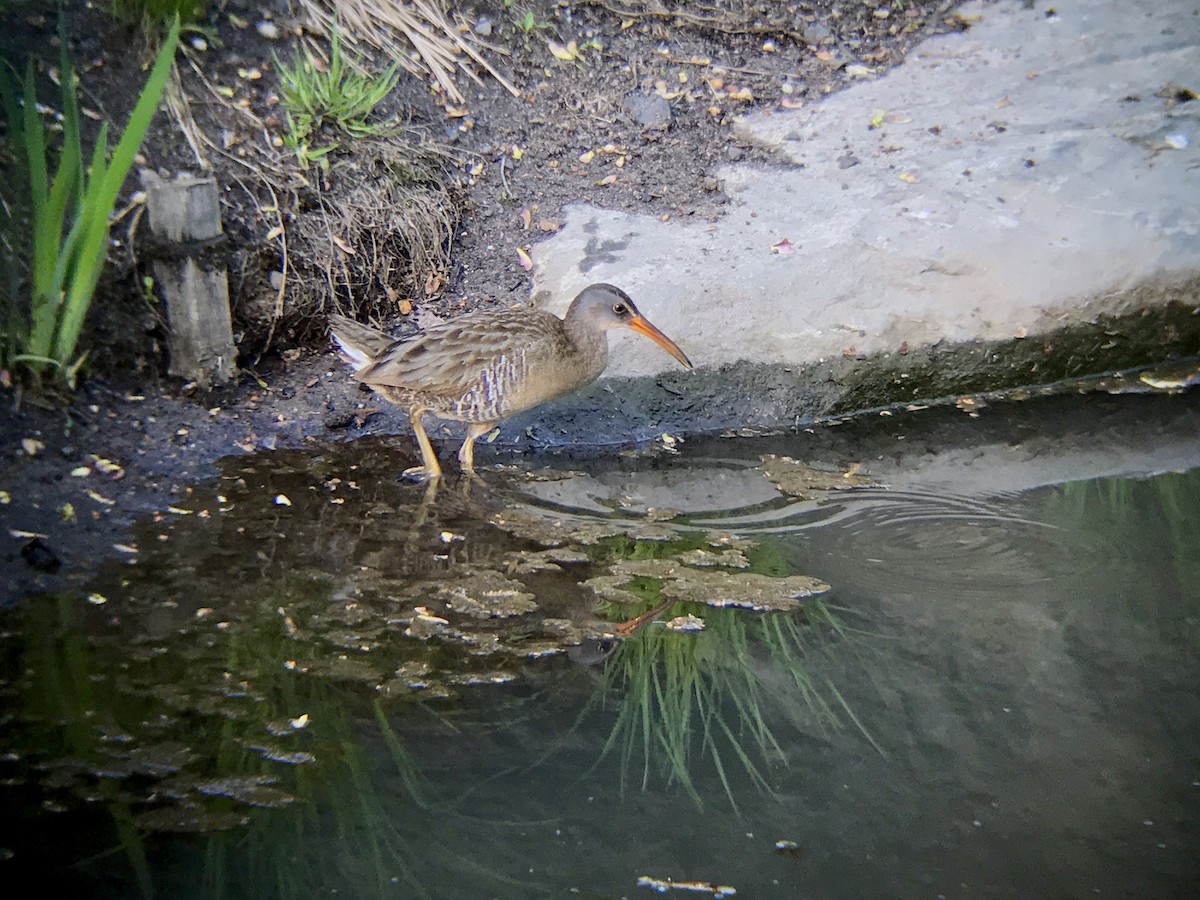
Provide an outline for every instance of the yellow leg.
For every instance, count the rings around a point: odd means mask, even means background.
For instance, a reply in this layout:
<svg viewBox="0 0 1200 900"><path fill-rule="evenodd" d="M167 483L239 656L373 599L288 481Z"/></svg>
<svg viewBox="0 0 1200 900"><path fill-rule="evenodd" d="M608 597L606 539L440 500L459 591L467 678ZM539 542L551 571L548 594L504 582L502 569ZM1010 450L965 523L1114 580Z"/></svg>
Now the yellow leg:
<svg viewBox="0 0 1200 900"><path fill-rule="evenodd" d="M464 472L474 474L474 469L473 449L475 440L479 437L487 433L493 428L495 423L473 423L468 426L468 432L465 440L459 451L459 458L461 466Z"/></svg>
<svg viewBox="0 0 1200 900"><path fill-rule="evenodd" d="M421 417L425 410L422 406L413 405L409 410L409 416L411 425L422 455L422 466L420 470L407 470L406 474L420 474L429 479L439 479L442 475L442 470L427 434L421 422Z"/></svg>

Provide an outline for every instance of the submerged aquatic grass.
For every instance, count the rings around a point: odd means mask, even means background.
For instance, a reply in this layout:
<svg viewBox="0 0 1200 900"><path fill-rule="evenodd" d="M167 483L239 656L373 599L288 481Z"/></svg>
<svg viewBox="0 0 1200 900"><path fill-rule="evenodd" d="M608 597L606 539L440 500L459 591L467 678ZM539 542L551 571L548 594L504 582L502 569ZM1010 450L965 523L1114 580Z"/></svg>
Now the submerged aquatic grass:
<svg viewBox="0 0 1200 900"><path fill-rule="evenodd" d="M664 613L665 618L691 613L704 617L704 631L693 635L677 634L661 627L646 627L620 645L610 659L585 715L614 704L617 713L597 763L610 756L618 759L622 793L633 787L647 791L656 776L682 788L699 807L705 804L695 773L702 760L711 766L731 806L737 810L735 777L744 776L756 790L772 795L771 767L788 764L788 753L770 722L780 706L804 711L804 722L795 724L822 732L852 723L869 741L871 737L831 680L815 672L812 652L830 632L842 634L835 613L819 599L810 599L799 613L754 614L734 609L715 609L688 602L677 603Z"/></svg>

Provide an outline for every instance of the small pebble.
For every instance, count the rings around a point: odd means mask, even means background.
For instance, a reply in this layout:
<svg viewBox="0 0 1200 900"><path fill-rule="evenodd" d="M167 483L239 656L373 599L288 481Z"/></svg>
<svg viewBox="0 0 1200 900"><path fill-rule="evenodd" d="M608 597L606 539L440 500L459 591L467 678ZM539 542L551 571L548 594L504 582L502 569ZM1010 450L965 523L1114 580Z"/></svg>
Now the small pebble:
<svg viewBox="0 0 1200 900"><path fill-rule="evenodd" d="M663 98L656 95L643 92L635 91L626 95L622 104L625 111L643 128L660 130L668 128L672 121L672 114L669 102Z"/></svg>
<svg viewBox="0 0 1200 900"><path fill-rule="evenodd" d="M268 40L277 40L280 36L280 28L273 22L264 20L256 23L255 28L259 35Z"/></svg>

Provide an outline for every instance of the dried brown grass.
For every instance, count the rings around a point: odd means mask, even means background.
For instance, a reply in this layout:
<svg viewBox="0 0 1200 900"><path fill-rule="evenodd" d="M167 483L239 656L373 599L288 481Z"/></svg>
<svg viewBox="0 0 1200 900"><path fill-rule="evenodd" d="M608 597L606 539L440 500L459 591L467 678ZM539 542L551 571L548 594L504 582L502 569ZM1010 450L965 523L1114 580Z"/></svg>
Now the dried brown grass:
<svg viewBox="0 0 1200 900"><path fill-rule="evenodd" d="M295 341L324 330L324 320L330 312L382 321L395 316L404 300L420 302L438 293L446 281L451 243L458 220L459 203L429 163L429 155L437 150L394 137L357 140L351 153L338 157L320 186L294 191L285 203L293 212L280 220L286 226L274 243L254 245L244 261L238 317L249 328L247 336L264 350L279 333ZM273 202L266 202L261 209L271 213Z"/></svg>
<svg viewBox="0 0 1200 900"><path fill-rule="evenodd" d="M336 20L346 41L352 43L363 41L382 51L410 72L433 77L449 99L460 104L465 100L456 83L455 72L461 71L477 82L482 82L475 66L495 79L515 96L519 91L486 60L484 52L504 52L478 40L461 16L452 16L445 3L432 0L298 0L307 16L311 30L330 37ZM410 53L410 48L416 55L415 61Z"/></svg>

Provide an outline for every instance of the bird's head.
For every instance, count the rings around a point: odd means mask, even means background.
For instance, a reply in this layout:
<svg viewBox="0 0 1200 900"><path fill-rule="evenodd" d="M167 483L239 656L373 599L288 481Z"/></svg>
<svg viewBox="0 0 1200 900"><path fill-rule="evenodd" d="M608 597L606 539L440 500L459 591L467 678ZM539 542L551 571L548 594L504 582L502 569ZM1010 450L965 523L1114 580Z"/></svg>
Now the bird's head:
<svg viewBox="0 0 1200 900"><path fill-rule="evenodd" d="M618 328L627 328L655 342L685 367L692 368L692 363L679 347L641 314L632 300L623 290L609 284L597 283L589 286L576 296L567 312L566 320L580 325L589 330L602 331Z"/></svg>

